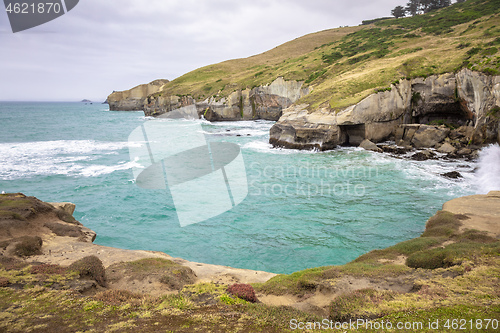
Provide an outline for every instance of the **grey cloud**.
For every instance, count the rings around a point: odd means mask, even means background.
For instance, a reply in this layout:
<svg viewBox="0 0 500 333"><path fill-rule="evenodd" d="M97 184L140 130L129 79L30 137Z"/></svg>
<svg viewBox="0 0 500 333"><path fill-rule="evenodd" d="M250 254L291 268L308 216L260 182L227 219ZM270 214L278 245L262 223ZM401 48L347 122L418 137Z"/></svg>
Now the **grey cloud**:
<svg viewBox="0 0 500 333"><path fill-rule="evenodd" d="M396 0L371 1L361 0L344 1L310 0L258 0L252 1L210 0L82 0L70 13L45 25L12 35L4 12L0 13L0 100L49 100L54 99L77 100L84 98L102 99L113 90L121 90L158 78L172 79L198 67L234 58L245 57L263 52L289 40L321 30L347 25L358 25L362 20L389 15L392 8L405 2Z"/></svg>

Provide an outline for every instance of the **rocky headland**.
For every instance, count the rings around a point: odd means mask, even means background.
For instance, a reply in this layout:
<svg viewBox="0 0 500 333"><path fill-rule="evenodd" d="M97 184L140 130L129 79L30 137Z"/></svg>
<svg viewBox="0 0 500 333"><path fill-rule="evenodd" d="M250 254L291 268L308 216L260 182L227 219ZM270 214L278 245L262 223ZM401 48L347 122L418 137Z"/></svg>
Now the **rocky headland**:
<svg viewBox="0 0 500 333"><path fill-rule="evenodd" d="M284 110L283 114L276 124L271 128L270 141L274 146L299 149L308 149L329 150L341 145L361 145L370 149L366 140L375 143L391 140L399 146L419 149L426 148L435 148L440 152L452 155L469 155L483 145L500 142L500 76L491 76L465 69L458 72L400 81L394 84L387 90L370 95L358 103L343 109L320 108L315 110L307 104L294 105ZM377 150L377 146L371 145L371 150Z"/></svg>
<svg viewBox="0 0 500 333"><path fill-rule="evenodd" d="M159 252L117 249L93 244L95 234L72 217L75 206L70 203L47 203L19 194L0 194L0 329L7 332L33 331L38 332L60 331L65 332L94 330L126 332L139 329L146 332L161 330L187 331L200 330L208 332L235 331L247 332L254 331L279 332L291 329L292 319L305 323L339 323L361 319L376 322L422 322L426 325L429 317L443 322L454 317L467 321L488 320L494 324L500 317L500 192L491 192L487 195L475 195L451 200L443 205L443 210L430 218L422 235L387 248L372 251L343 266L325 266L284 275L191 262ZM484 332L497 331L494 325ZM357 327L361 331L372 331L364 327ZM432 331L425 325L421 331Z"/></svg>
<svg viewBox="0 0 500 333"><path fill-rule="evenodd" d="M300 149L330 150L342 145L363 147L377 151L386 151L381 143L392 141L390 150L407 149L435 149L452 157L475 157L477 150L485 145L500 142L500 66L498 28L500 24L500 8L495 0L469 0L433 12L399 19L379 19L365 22L359 26L326 30L301 37L258 55L242 59L231 60L197 69L168 82L140 86L128 91L110 94L110 110L135 108L143 110L146 116L170 117L180 110L191 117L204 118L210 121L229 121L263 119L277 121L270 131L270 143L276 147Z"/></svg>
<svg viewBox="0 0 500 333"><path fill-rule="evenodd" d="M115 91L108 96L105 103L109 104L110 111L136 111L143 110L146 101L148 96L157 92L169 81L164 79L159 79L151 82L147 84L142 84L128 90L122 91Z"/></svg>

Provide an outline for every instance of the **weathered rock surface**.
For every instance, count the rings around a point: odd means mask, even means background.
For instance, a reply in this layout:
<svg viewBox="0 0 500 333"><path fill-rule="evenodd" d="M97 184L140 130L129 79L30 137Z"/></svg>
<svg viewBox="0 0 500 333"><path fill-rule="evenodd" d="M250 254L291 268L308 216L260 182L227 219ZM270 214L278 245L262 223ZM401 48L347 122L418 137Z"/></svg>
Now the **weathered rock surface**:
<svg viewBox="0 0 500 333"><path fill-rule="evenodd" d="M73 215L74 211L75 211L76 205L72 203L68 202L53 203L49 202L49 204L53 206L57 209L61 209L65 212L70 215Z"/></svg>
<svg viewBox="0 0 500 333"><path fill-rule="evenodd" d="M417 148L432 147L440 147L448 136L453 147L459 148L472 143L481 145L500 141L500 76L490 76L464 69L455 74L451 73L410 80L404 80L395 85L391 85L391 90L372 94L356 104L341 110L334 110L327 107L311 109L305 104L293 105L283 111L283 114L271 131L270 142L275 146L300 149L311 149L328 150L340 145L358 145L365 139L378 143L393 137L397 144L413 146ZM458 128L454 131L437 125L444 124Z"/></svg>
<svg viewBox="0 0 500 333"><path fill-rule="evenodd" d="M158 79L151 82L147 84L142 84L135 87L129 90L121 91L116 91L109 95L106 101L109 105L110 111L134 111L143 110L145 104L148 96L157 92L160 91L164 84L168 83L170 81L162 79Z"/></svg>
<svg viewBox="0 0 500 333"><path fill-rule="evenodd" d="M463 222L462 230L469 229L473 229L486 232L493 237L500 238L500 191L492 191L485 195L475 195L457 198L447 202L443 206L443 210L456 214L462 214L470 218Z"/></svg>
<svg viewBox="0 0 500 333"><path fill-rule="evenodd" d="M412 145L417 148L434 147L445 139L451 130L443 126L441 127L430 126L424 125L420 125L413 136L411 140Z"/></svg>
<svg viewBox="0 0 500 333"><path fill-rule="evenodd" d="M364 149L367 150L378 152L383 152L383 150L376 145L376 144L369 140L365 139L366 140L363 140L359 146L359 147Z"/></svg>
<svg viewBox="0 0 500 333"><path fill-rule="evenodd" d="M144 107L145 116L160 116L182 107L193 105L196 107L199 116L211 121L227 121L260 119L273 120L278 120L282 114L282 110L290 106L299 99L309 93L312 88L303 87L303 82L297 81L286 81L281 77L279 77L270 84L257 87L252 89L238 90L228 96L219 99L212 97L203 101L196 101L192 96L177 96L165 95L161 93L154 94L148 97L147 102Z"/></svg>
<svg viewBox="0 0 500 333"><path fill-rule="evenodd" d="M455 153L457 149L450 144L451 143L446 142L445 143L441 145L438 149L438 152L447 154L451 154Z"/></svg>

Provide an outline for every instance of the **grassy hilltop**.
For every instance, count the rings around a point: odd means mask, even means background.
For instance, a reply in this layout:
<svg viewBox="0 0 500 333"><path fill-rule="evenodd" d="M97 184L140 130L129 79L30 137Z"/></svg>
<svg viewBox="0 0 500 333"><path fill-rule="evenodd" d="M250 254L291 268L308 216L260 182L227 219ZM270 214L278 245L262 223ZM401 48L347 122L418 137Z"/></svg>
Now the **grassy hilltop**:
<svg viewBox="0 0 500 333"><path fill-rule="evenodd" d="M314 86L313 92L298 102L310 103L312 107L324 106L342 108L358 102L369 94L389 88L390 84L402 78L421 77L458 70L464 67L494 75L500 74L500 0L468 0L468 1L422 15L404 18L365 21L360 26L326 30L301 37L261 54L243 59L231 60L197 69L168 83L160 94L179 95L190 95L199 100L212 96L223 97L238 89L250 88L270 83L280 75L287 80L304 80L306 85Z"/></svg>

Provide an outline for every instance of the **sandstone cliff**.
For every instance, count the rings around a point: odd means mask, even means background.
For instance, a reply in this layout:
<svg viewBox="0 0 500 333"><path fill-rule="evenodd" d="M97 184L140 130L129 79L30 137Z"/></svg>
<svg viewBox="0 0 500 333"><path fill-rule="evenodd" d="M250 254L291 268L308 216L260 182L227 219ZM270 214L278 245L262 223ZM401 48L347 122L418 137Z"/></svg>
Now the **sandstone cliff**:
<svg viewBox="0 0 500 333"><path fill-rule="evenodd" d="M135 87L131 89L123 91L116 91L109 95L106 101L109 105L111 111L132 111L143 110L146 99L148 96L157 92L168 82L168 80L158 79L160 80L155 80L147 84L142 84Z"/></svg>
<svg viewBox="0 0 500 333"><path fill-rule="evenodd" d="M274 145L289 148L308 149L315 148L321 150L331 149L339 145L359 145L365 138L376 143L395 137L419 148L436 146L444 141L450 131L440 130L437 141L414 140L413 135L419 128L409 135L404 124L451 124L456 127L465 126L464 132L470 132L468 143L482 144L500 141L500 76L491 76L466 69L456 72L403 81L391 85L390 89L370 95L358 103L343 109L337 110L327 107L312 109L306 104L293 105L283 111L283 115L271 130L270 142ZM422 127L420 133L430 128ZM402 128L403 132L398 133L398 128Z"/></svg>
<svg viewBox="0 0 500 333"><path fill-rule="evenodd" d="M292 81L285 81L283 77L279 77L270 84L256 87L252 89L237 90L225 97L219 98L215 97L211 97L201 101L197 101L191 96L164 95L162 92L153 94L147 98L147 102L144 107L145 116L159 116L174 110L191 105L195 106L200 117L203 116L209 121L244 120L261 119L272 120L279 120L283 109L290 106L299 99L309 93L311 88L307 87L303 87L303 82Z"/></svg>

